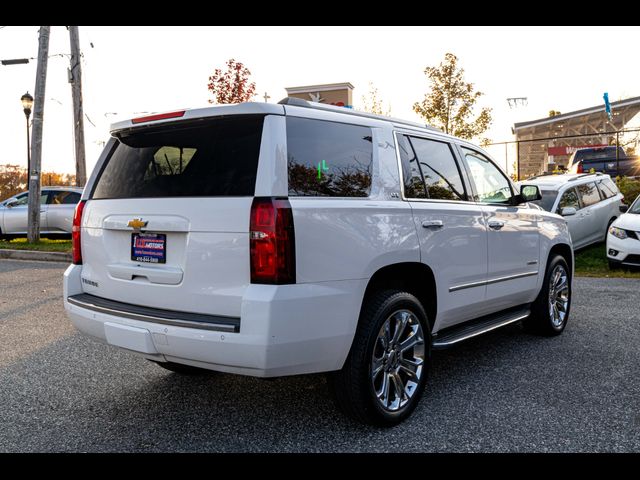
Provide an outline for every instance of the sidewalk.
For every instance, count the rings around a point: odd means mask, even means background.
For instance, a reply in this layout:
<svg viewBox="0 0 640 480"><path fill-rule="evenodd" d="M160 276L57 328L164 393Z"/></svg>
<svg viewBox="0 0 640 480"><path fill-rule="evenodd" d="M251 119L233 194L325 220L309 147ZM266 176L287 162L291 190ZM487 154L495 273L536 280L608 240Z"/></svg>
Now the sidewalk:
<svg viewBox="0 0 640 480"><path fill-rule="evenodd" d="M69 252L53 252L30 250L4 249L0 249L0 259L24 260L41 261L61 262L68 263L72 263L72 254Z"/></svg>

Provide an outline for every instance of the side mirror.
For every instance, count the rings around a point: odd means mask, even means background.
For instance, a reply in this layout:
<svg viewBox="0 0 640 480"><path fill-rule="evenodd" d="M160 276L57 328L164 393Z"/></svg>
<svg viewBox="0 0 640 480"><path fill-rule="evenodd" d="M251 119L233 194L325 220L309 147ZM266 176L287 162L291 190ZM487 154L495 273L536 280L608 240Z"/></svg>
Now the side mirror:
<svg viewBox="0 0 640 480"><path fill-rule="evenodd" d="M619 207L619 211L622 213L626 213L628 210L629 206L627 205L620 205Z"/></svg>
<svg viewBox="0 0 640 480"><path fill-rule="evenodd" d="M522 185L520 196L523 203L526 202L531 202L543 199L542 198L539 189L536 185Z"/></svg>
<svg viewBox="0 0 640 480"><path fill-rule="evenodd" d="M576 214L577 212L577 210L573 207L564 207L561 211L561 215L564 216L571 216Z"/></svg>
<svg viewBox="0 0 640 480"><path fill-rule="evenodd" d="M14 200L12 201L10 201L5 204L5 207L10 208L12 208L18 205L18 201Z"/></svg>

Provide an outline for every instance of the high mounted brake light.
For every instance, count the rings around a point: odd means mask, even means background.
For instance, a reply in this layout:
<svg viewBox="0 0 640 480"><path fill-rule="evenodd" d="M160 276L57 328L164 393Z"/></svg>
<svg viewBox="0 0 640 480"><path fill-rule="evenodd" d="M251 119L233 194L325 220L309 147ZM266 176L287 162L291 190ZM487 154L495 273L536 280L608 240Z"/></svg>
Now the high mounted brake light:
<svg viewBox="0 0 640 480"><path fill-rule="evenodd" d="M132 123L136 124L165 119L176 118L183 117L186 111L182 109L181 111L177 111L164 113L145 116L132 119Z"/></svg>

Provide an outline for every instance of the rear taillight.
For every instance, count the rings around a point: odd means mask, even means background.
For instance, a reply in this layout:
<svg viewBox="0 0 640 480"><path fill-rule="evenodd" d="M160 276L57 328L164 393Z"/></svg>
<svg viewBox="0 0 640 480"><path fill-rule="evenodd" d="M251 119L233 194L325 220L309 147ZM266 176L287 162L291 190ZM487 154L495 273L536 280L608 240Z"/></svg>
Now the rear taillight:
<svg viewBox="0 0 640 480"><path fill-rule="evenodd" d="M75 209L73 218L72 229L72 260L73 264L80 265L82 264L81 239L81 226L83 210L86 202L87 201L83 200L78 203Z"/></svg>
<svg viewBox="0 0 640 480"><path fill-rule="evenodd" d="M250 256L251 282L261 284L288 284L295 283L295 242L292 210L288 200L268 197L255 197L252 204L250 218Z"/></svg>
<svg viewBox="0 0 640 480"><path fill-rule="evenodd" d="M581 163L580 162L577 166L577 173L584 173L583 164Z"/></svg>

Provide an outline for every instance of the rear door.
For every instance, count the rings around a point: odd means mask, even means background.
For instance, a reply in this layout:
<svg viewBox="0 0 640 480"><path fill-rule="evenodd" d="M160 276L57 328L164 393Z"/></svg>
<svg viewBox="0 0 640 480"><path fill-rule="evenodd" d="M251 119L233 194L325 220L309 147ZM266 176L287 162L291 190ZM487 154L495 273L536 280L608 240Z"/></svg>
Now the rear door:
<svg viewBox="0 0 640 480"><path fill-rule="evenodd" d="M71 233L72 223L74 210L81 197L81 193L68 190L51 190L48 198L46 207L47 213L47 222L48 230L52 232Z"/></svg>
<svg viewBox="0 0 640 480"><path fill-rule="evenodd" d="M412 208L415 226L420 241L421 261L430 267L434 274L437 291L438 317L435 331L482 315L485 307L485 298L487 271L487 230L481 206L469 201L469 192L464 180L464 173L457 161L453 145L440 139L397 134L397 138L403 170L404 194Z"/></svg>
<svg viewBox="0 0 640 480"><path fill-rule="evenodd" d="M590 182L575 186L579 195L582 208L578 213L580 220L583 224L581 228L584 235L585 244L587 244L600 240L602 236L602 230L606 227L608 219L608 211L606 203L602 201L600 194L596 186L595 182Z"/></svg>
<svg viewBox="0 0 640 480"><path fill-rule="evenodd" d="M239 316L243 293L250 282L249 237L250 208L254 197L263 134L268 137L273 129L267 128L279 117L270 117L273 121L265 121L265 115L232 115L223 117L202 118L129 129L116 133L118 139L107 147L111 149L101 168L84 209L82 230L83 286L86 292L105 298L132 304L188 312ZM267 164L280 146L271 140L262 160Z"/></svg>

